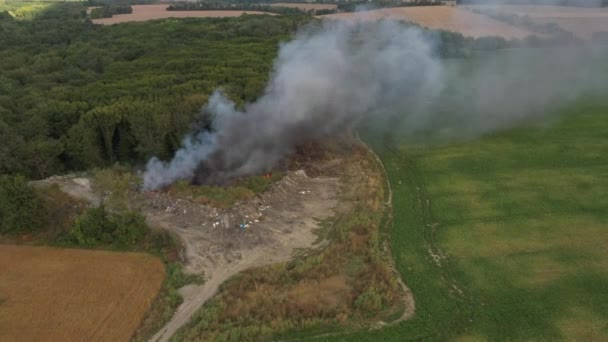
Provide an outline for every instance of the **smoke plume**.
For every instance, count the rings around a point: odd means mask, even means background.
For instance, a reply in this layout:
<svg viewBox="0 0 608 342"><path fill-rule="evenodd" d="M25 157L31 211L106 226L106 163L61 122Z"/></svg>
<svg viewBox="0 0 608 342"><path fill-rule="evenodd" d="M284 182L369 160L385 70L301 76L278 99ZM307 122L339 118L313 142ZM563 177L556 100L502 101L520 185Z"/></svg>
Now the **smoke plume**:
<svg viewBox="0 0 608 342"><path fill-rule="evenodd" d="M217 90L211 97L205 109L214 115L212 132L201 132L186 138L182 147L171 161L166 163L154 158L149 161L144 176L144 186L149 189L161 187L180 179L193 179L195 172L205 178L198 181L209 183L220 183L230 178L267 171L299 144L332 134L364 115L380 115L393 112L406 106L413 107L416 98L424 94L431 97L437 90L442 67L440 62L432 56L432 44L423 38L420 30L393 22L387 21L374 24L365 24L348 22L325 22L321 28L305 30L280 48L269 83L264 93L256 102L246 105L242 111L235 108L235 104Z"/></svg>
<svg viewBox="0 0 608 342"><path fill-rule="evenodd" d="M216 91L210 98L205 110L213 114L213 130L187 135L172 161L166 162L153 158L148 163L144 178L144 188L151 189L162 187L180 179L189 179L200 183L219 184L231 178L265 172L274 166L299 144L328 136L353 124L363 118L389 122L392 130L409 137L440 135L447 137L471 137L498 129L511 127L523 121L542 117L548 110L573 100L589 89L607 85L597 77L597 53L584 48L541 49L530 52L509 52L495 58L479 58L479 62L463 63L438 58L434 52L438 42L420 29L390 20L377 22L355 21L323 22L320 27L308 28L299 32L293 40L281 46L268 84L261 98L239 110L221 91Z"/></svg>

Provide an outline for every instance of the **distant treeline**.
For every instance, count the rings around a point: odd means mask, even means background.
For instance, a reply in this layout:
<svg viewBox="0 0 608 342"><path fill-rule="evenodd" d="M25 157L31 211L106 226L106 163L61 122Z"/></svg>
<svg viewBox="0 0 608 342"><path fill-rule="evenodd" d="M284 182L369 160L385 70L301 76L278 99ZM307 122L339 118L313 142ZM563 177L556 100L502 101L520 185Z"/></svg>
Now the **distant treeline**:
<svg viewBox="0 0 608 342"><path fill-rule="evenodd" d="M268 1L259 0L257 1L225 1L205 2L201 1L195 2L183 2L175 3L169 6L168 10L178 11L191 10L230 10L261 11L285 15L295 14L322 15L344 12L353 12L358 9L366 9L393 7L432 6L442 5L441 0L414 0L410 2L402 2L394 0L378 0L371 1L358 0L349 2L339 1L329 2L327 1L322 4L337 4L337 9L305 9L290 7L270 6ZM289 2L293 4L299 2Z"/></svg>
<svg viewBox="0 0 608 342"><path fill-rule="evenodd" d="M557 5L562 6L585 7L601 7L608 6L608 0L456 0L457 4L511 4L534 5Z"/></svg>
<svg viewBox="0 0 608 342"><path fill-rule="evenodd" d="M260 11L285 15L309 14L309 12L294 8L271 6L263 4L228 3L224 2L185 2L183 3L176 3L171 5L166 9L169 11L211 11L215 10L222 11L230 10L249 11Z"/></svg>
<svg viewBox="0 0 608 342"><path fill-rule="evenodd" d="M129 5L104 5L104 6L92 9L90 16L92 19L105 18L110 18L116 14L128 14L132 13L132 7Z"/></svg>

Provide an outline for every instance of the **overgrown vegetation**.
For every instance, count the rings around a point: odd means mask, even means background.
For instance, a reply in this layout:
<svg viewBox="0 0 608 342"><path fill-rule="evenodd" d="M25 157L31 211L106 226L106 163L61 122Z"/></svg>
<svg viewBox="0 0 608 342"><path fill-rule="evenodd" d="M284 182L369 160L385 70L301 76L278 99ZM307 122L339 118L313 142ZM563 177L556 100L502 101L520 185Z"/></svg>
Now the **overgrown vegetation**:
<svg viewBox="0 0 608 342"><path fill-rule="evenodd" d="M222 285L219 294L202 308L187 326L177 333L175 340L205 340L224 341L231 340L254 341L266 339L274 334L297 333L323 331L339 331L364 327L383 319L398 316L403 308L402 291L390 267L390 256L380 235L380 229L385 211L383 182L378 166L366 150L353 145L353 150L346 153L351 159L344 173L348 179L344 196L351 196L355 204L348 212L344 212L327 228L331 240L326 248L319 252L313 252L289 262L251 270L242 273Z"/></svg>

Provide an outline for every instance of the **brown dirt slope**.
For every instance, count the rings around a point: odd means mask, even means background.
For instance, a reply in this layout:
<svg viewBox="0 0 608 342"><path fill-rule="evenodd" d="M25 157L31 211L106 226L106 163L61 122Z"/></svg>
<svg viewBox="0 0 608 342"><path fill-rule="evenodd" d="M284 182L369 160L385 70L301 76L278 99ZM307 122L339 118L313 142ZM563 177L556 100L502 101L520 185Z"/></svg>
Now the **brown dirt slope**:
<svg viewBox="0 0 608 342"><path fill-rule="evenodd" d="M0 341L127 341L132 336L159 290L165 275L162 262L157 258L147 254L113 252L10 245L0 245Z"/></svg>

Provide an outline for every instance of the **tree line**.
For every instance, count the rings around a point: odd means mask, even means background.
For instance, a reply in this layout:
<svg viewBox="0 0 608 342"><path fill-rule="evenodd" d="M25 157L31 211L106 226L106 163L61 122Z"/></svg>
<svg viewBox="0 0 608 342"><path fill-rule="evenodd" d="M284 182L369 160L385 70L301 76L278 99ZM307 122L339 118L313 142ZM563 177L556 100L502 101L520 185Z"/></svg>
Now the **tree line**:
<svg viewBox="0 0 608 342"><path fill-rule="evenodd" d="M129 14L133 11L131 5L103 5L103 6L92 9L90 15L91 19L105 18L109 18L116 14Z"/></svg>

